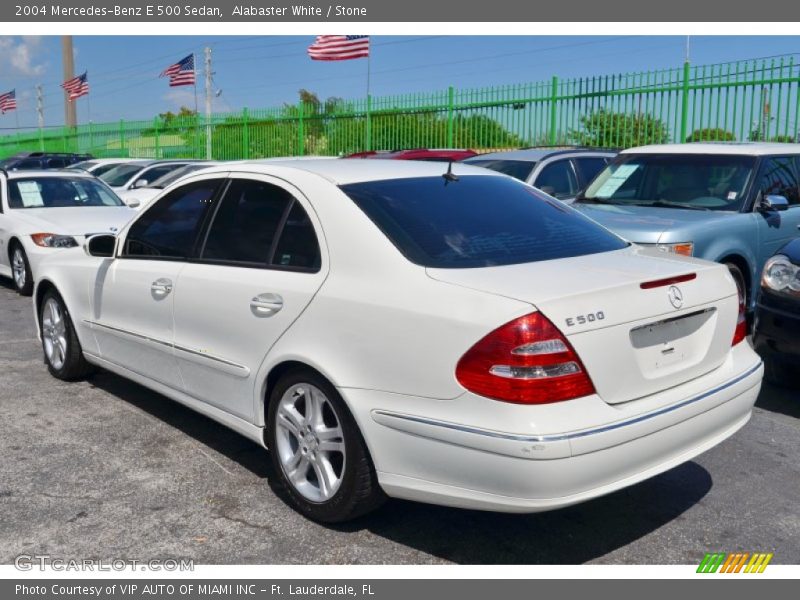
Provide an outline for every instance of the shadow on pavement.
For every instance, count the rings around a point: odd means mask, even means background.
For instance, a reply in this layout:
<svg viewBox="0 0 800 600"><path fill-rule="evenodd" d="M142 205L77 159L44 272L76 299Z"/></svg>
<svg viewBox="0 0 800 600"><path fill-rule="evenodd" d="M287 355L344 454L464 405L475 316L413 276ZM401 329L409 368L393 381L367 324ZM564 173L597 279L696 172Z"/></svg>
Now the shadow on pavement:
<svg viewBox="0 0 800 600"><path fill-rule="evenodd" d="M796 418L800 418L800 389L794 389L773 385L765 381L762 386L762 389L756 402L756 407L773 412L779 413Z"/></svg>
<svg viewBox="0 0 800 600"><path fill-rule="evenodd" d="M599 557L631 543L675 519L702 499L713 486L710 473L696 463L690 462L635 486L584 504L553 512L524 515L515 515L454 509L390 499L379 511L353 522L333 528L344 533L364 530L448 561L470 564L579 564ZM223 426L154 392L110 373L101 372L92 379L93 385L148 413L241 465L258 477L265 479L281 499L284 495L276 489L267 451Z"/></svg>

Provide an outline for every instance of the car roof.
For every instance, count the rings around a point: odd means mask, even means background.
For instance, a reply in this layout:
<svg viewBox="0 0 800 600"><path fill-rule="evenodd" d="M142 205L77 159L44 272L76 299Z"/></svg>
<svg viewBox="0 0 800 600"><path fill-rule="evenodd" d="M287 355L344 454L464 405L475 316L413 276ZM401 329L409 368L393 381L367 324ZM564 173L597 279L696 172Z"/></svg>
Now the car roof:
<svg viewBox="0 0 800 600"><path fill-rule="evenodd" d="M456 162L450 163L419 161L404 161L380 159L370 160L332 160L323 158L298 160L292 159L281 160L269 159L262 161L240 161L234 164L229 163L218 165L202 171L205 174L212 172L247 172L271 174L275 168L288 168L318 175L337 185L389 179L398 179L420 177L431 177L444 175L451 163L453 172L457 175L473 175L506 177L505 175L482 168Z"/></svg>
<svg viewBox="0 0 800 600"><path fill-rule="evenodd" d="M780 154L800 154L800 144L790 143L764 142L697 142L695 143L683 143L640 146L624 150L620 154L635 154L639 153L658 154L713 154L758 156Z"/></svg>
<svg viewBox="0 0 800 600"><path fill-rule="evenodd" d="M538 148L529 148L516 150L495 152L480 154L464 161L469 162L485 160L499 160L497 159L537 162L544 159L559 155L578 154L591 154L611 156L615 156L618 152L614 150L583 148L548 148L544 149Z"/></svg>
<svg viewBox="0 0 800 600"><path fill-rule="evenodd" d="M60 177L95 179L95 177L89 173L81 170L55 169L49 169L47 170L27 170L11 171L7 172L8 179L14 179L34 177L51 177L55 178Z"/></svg>

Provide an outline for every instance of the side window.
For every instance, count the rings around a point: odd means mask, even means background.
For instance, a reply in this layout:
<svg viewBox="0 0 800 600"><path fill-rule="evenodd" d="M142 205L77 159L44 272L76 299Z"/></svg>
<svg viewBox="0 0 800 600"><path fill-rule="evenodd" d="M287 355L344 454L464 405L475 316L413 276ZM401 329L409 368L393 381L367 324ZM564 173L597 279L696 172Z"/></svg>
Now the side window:
<svg viewBox="0 0 800 600"><path fill-rule="evenodd" d="M564 159L552 163L546 166L537 177L533 185L544 192L557 198L567 198L575 195L578 190L578 186L575 174L568 159Z"/></svg>
<svg viewBox="0 0 800 600"><path fill-rule="evenodd" d="M185 258L190 256L200 227L221 180L215 179L196 182L182 186L159 200L142 215L131 227L125 241L121 256L136 258Z"/></svg>
<svg viewBox="0 0 800 600"><path fill-rule="evenodd" d="M166 165L164 166L158 166L148 169L137 176L133 183L141 179L147 180L148 184L153 182L162 176L178 168L180 168L173 165Z"/></svg>
<svg viewBox="0 0 800 600"><path fill-rule="evenodd" d="M271 184L253 180L237 179L232 181L222 200L208 232L201 258L209 260L244 263L265 266L269 264L274 243L278 232L294 199L286 190Z"/></svg>
<svg viewBox="0 0 800 600"><path fill-rule="evenodd" d="M25 159L18 162L13 168L13 170L22 170L41 169L41 161L38 159Z"/></svg>
<svg viewBox="0 0 800 600"><path fill-rule="evenodd" d="M798 189L798 180L793 158L788 157L777 157L766 159L763 167L758 189L763 197L771 194L784 196L792 206L800 204L800 193Z"/></svg>
<svg viewBox="0 0 800 600"><path fill-rule="evenodd" d="M68 163L66 159L62 158L49 158L46 163L46 168L62 168L66 167Z"/></svg>
<svg viewBox="0 0 800 600"><path fill-rule="evenodd" d="M290 211L274 252L273 265L286 266L315 270L320 269L320 251L318 241L311 221L307 213L299 203L295 202Z"/></svg>
<svg viewBox="0 0 800 600"><path fill-rule="evenodd" d="M602 157L581 157L573 159L577 170L579 172L581 179L581 183L583 187L588 186L598 173L604 169L608 163L607 159Z"/></svg>

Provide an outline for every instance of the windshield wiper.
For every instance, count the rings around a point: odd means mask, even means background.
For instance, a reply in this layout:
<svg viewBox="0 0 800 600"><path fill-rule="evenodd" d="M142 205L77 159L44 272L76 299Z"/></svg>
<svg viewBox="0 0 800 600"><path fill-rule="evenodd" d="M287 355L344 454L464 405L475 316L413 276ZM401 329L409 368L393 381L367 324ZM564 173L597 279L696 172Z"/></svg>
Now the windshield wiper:
<svg viewBox="0 0 800 600"><path fill-rule="evenodd" d="M711 210L707 207L701 206L684 203L672 202L665 202L660 200L647 204L639 204L645 206L651 206L665 208L680 208L684 209L706 211Z"/></svg>
<svg viewBox="0 0 800 600"><path fill-rule="evenodd" d="M606 204L618 204L608 199L604 199L596 197L590 198L583 195L580 195L575 198L575 202L585 203Z"/></svg>

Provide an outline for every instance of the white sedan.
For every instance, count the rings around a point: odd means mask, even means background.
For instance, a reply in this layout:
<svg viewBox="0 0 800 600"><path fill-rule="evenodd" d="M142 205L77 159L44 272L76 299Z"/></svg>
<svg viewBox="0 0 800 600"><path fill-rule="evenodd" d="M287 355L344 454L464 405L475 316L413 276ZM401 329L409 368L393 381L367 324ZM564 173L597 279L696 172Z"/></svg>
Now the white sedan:
<svg viewBox="0 0 800 600"><path fill-rule="evenodd" d="M17 171L8 173L0 170L0 187L2 194L0 209L0 275L12 278L16 291L23 295L31 295L41 259L62 249L80 246L86 237L98 233L118 232L137 212L127 206L105 185L87 173L47 170L43 171Z"/></svg>
<svg viewBox="0 0 800 600"><path fill-rule="evenodd" d="M726 267L633 246L570 208L513 179L476 167L395 161L288 161L221 165L183 179L146 208L117 237L98 235L85 244L86 254L67 253L45 261L35 295L35 309L47 366L54 377L72 381L101 366L206 414L269 449L275 472L298 511L318 521L339 522L363 514L389 496L453 506L512 512L544 511L581 502L635 483L689 460L729 437L748 421L762 380L762 363L746 341L744 307Z"/></svg>

